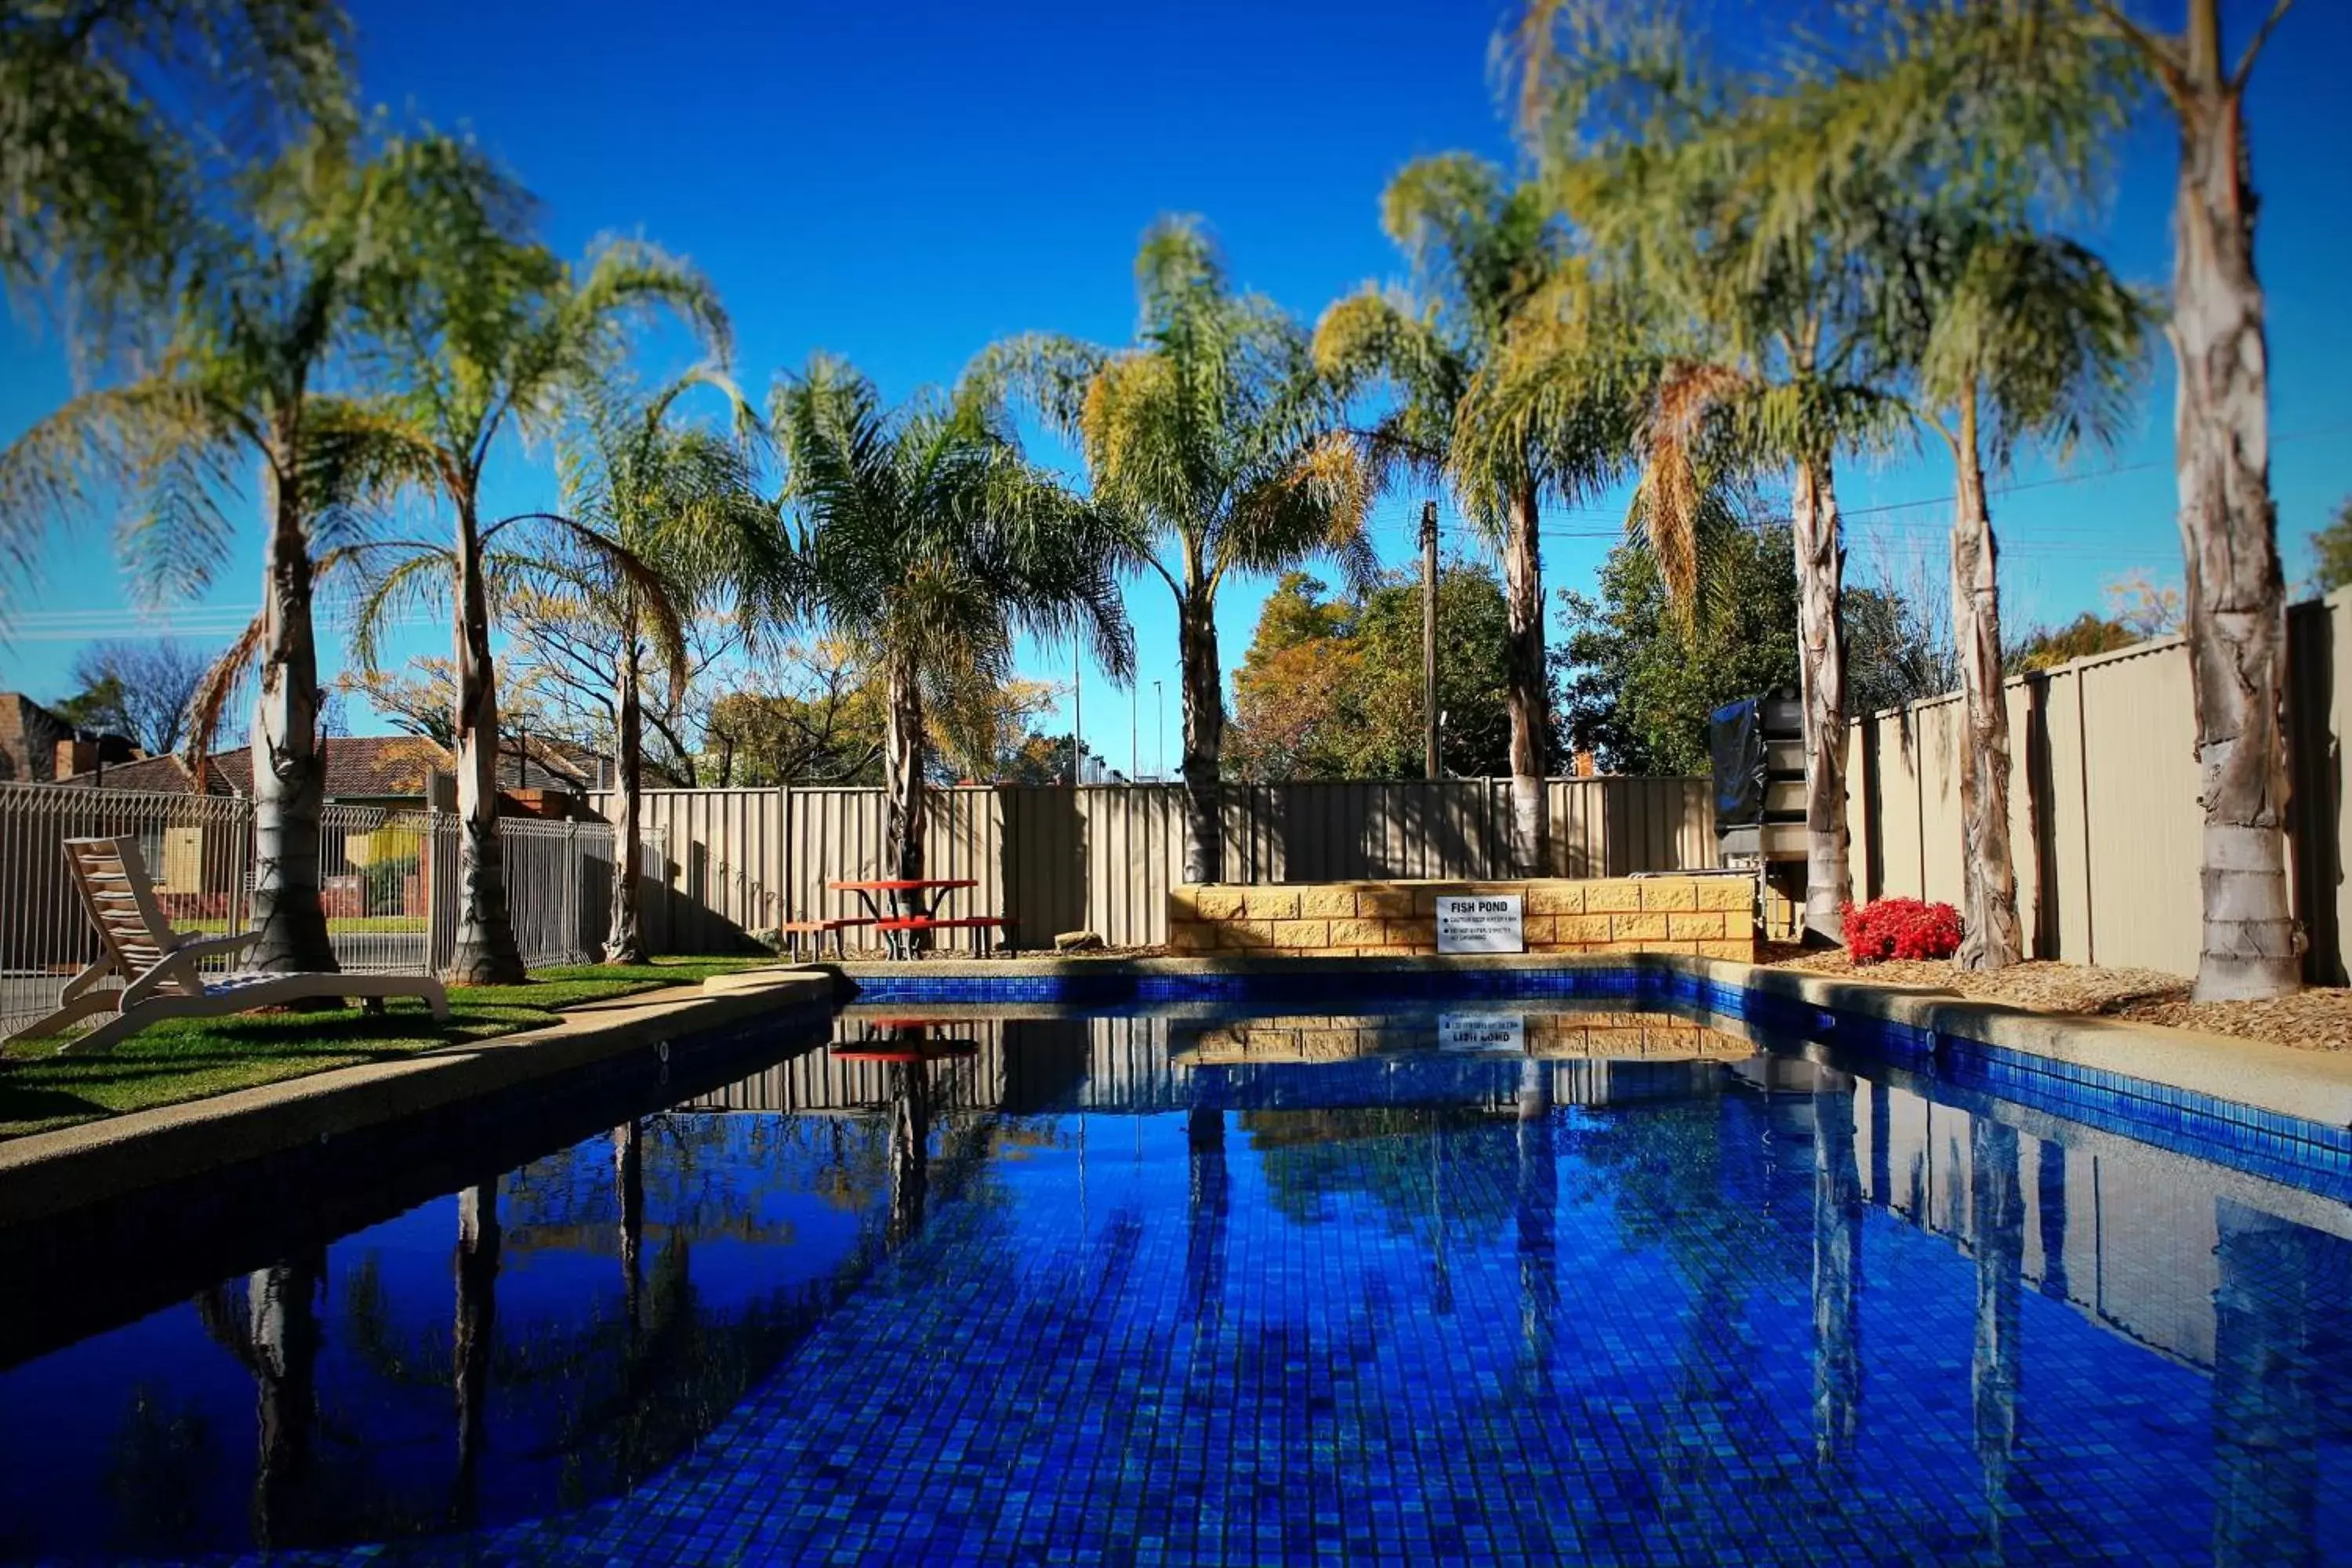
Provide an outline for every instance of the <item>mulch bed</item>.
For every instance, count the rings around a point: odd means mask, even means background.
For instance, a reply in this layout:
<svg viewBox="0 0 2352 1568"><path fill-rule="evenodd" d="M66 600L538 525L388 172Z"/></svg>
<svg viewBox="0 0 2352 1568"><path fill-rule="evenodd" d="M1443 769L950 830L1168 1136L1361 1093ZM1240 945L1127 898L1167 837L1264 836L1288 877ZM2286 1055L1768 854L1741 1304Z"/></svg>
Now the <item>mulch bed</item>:
<svg viewBox="0 0 2352 1568"><path fill-rule="evenodd" d="M2193 1002L2189 978L2157 971L2030 962L1992 973L1962 971L1948 961L1895 961L1857 967L1843 951L1810 952L1787 944L1769 944L1759 954L1763 963L1886 984L1940 987L1974 998L2041 1011L2115 1017L2318 1050L2352 1050L2352 988L2315 987L2287 998L2258 1002Z"/></svg>

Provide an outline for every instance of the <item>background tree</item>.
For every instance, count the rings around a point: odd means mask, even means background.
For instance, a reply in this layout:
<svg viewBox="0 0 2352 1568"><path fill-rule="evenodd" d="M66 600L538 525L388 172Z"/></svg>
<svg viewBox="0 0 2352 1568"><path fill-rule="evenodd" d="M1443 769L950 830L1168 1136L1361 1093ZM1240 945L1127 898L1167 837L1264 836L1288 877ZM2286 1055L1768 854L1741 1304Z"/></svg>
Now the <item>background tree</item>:
<svg viewBox="0 0 2352 1568"><path fill-rule="evenodd" d="M730 339L726 320L708 282L690 268L640 242L600 245L577 273L524 234L527 201L510 185L458 193L457 198L414 210L412 265L370 297L371 367L397 388L377 409L382 428L402 443L404 478L442 499L452 513L453 541L447 551L415 551L383 573L371 614L436 595L436 574L454 613L455 705L452 723L460 837L457 931L449 974L463 984L514 984L524 977L509 908L496 823L499 716L486 552L499 531L519 521L564 522L558 515L532 511L487 522L481 516L482 476L504 435L530 439L555 435L575 393L614 375L635 326L667 312L697 332L713 363L725 363Z"/></svg>
<svg viewBox="0 0 2352 1568"><path fill-rule="evenodd" d="M79 694L58 705L58 712L70 722L124 735L143 751L155 756L176 752L189 734L189 713L194 699L215 658L182 641L169 637L138 641L110 639L88 645L77 654L70 671Z"/></svg>
<svg viewBox="0 0 2352 1568"><path fill-rule="evenodd" d="M887 411L872 384L845 363L820 355L776 389L771 421L788 468L786 500L800 523L797 588L801 608L879 672L885 690L886 851L890 876L915 880L926 876L924 803L928 713L952 710L959 694L1010 678L1017 637L1084 637L1115 681L1131 679L1133 653L1117 581L1140 543L1108 514L1075 498L1047 472L1028 463L1006 425L981 400L921 398ZM921 913L920 897L908 894L900 907Z"/></svg>
<svg viewBox="0 0 2352 1568"><path fill-rule="evenodd" d="M2352 582L2352 497L2339 503L2330 523L2309 537L2315 558L2314 583L2318 592L2327 594Z"/></svg>
<svg viewBox="0 0 2352 1568"><path fill-rule="evenodd" d="M1327 585L1303 574L1289 574L1263 609L1256 636L1234 679L1235 716L1227 761L1234 776L1248 779L1421 777L1424 762L1422 710L1422 595L1418 581L1393 574L1361 600L1324 598ZM1503 588L1485 564L1455 561L1441 568L1438 615L1442 763L1454 775L1492 776L1507 766L1511 731L1504 654L1509 628Z"/></svg>
<svg viewBox="0 0 2352 1568"><path fill-rule="evenodd" d="M737 783L749 786L796 784L872 786L881 784L885 695L851 643L836 636L793 643L746 675L746 685L711 702L705 735L706 766L721 787Z"/></svg>
<svg viewBox="0 0 2352 1568"><path fill-rule="evenodd" d="M1545 645L1538 505L1546 491L1571 503L1624 463L1631 433L1621 420L1593 416L1592 401L1608 405L1617 389L1585 365L1547 365L1550 403L1576 405L1575 416L1530 419L1528 402L1503 396L1497 364L1525 308L1549 289L1555 304L1570 297L1559 276L1570 267L1564 227L1537 187L1513 185L1501 170L1471 155L1454 153L1415 161L1392 179L1381 200L1382 226L1412 269L1412 289L1365 289L1328 309L1317 328L1317 363L1347 395L1383 383L1393 403L1370 433L1375 451L1426 482L1450 482L1465 517L1500 549L1510 633L1506 647L1516 860L1524 875L1541 875L1549 867L1548 790L1549 695Z"/></svg>
<svg viewBox="0 0 2352 1568"><path fill-rule="evenodd" d="M126 308L167 304L184 259L214 201L206 194L226 189L320 126L334 136L348 133L348 17L330 0L21 0L0 14L0 281L21 309L60 283L56 313L80 329L78 347L102 350Z"/></svg>
<svg viewBox="0 0 2352 1568"><path fill-rule="evenodd" d="M582 415L562 443L562 526L536 525L545 538L524 544L540 563L537 584L513 597L509 620L557 634L601 681L615 768L607 814L615 830L611 923L604 957L607 963L642 963L646 955L640 921L642 859L641 803L647 687L659 681L656 710L675 710L692 672L688 627L706 618L731 620L740 634L782 617L789 563L774 508L761 495L757 465L758 416L721 374L699 371L646 396L626 388L584 393ZM729 409L730 428L713 430L681 419L681 399L700 387L718 395Z"/></svg>
<svg viewBox="0 0 2352 1568"><path fill-rule="evenodd" d="M260 934L247 961L263 971L332 971L336 966L319 893L319 814L324 788L316 723L320 697L312 614L315 578L357 549L366 515L348 503L369 491L389 460L377 434L358 406L319 390L351 325L351 303L371 279L405 256L407 236L384 221L398 191L469 184L482 173L463 149L438 140L392 143L363 162L323 139L308 143L244 181L235 229L222 227L191 268L164 327L165 344L152 368L133 380L86 393L26 432L0 458L0 513L14 532L33 532L53 517L73 521L119 499L127 549L141 574L157 592L189 592L209 582L233 532L222 499L236 491L239 466L253 464L266 537L262 612L215 668L193 706L197 750L209 743L221 711L256 658L259 668L252 735L256 850L251 914Z"/></svg>
<svg viewBox="0 0 2352 1568"><path fill-rule="evenodd" d="M1563 726L1570 746L1597 752L1604 772L1665 776L1702 775L1708 773L1707 721L1727 702L1796 688L1799 672L1796 637L1798 589L1784 523L1744 521L1725 511L1704 524L1701 557L1709 583L1686 620L1646 544L1633 541L1613 550L1601 571L1598 597L1566 591L1561 597L1570 634L1553 658ZM1904 595L1885 588L1853 587L1843 595L1854 709L1864 713L1937 696L1952 689L1952 658L1933 625Z"/></svg>
<svg viewBox="0 0 2352 1568"><path fill-rule="evenodd" d="M1014 395L1034 405L1049 425L1080 447L1097 504L1131 517L1152 542L1139 562L1164 581L1177 604L1182 706L1187 882L1216 882L1223 876L1218 792L1224 718L1214 613L1218 591L1232 574L1276 571L1318 555L1334 555L1353 581L1370 582L1378 565L1362 527L1375 488L1363 457L1339 428L1332 396L1315 374L1307 333L1267 299L1232 289L1223 259L1194 218L1163 218L1148 232L1135 263L1141 319L1137 345L1117 353L1057 336L1030 335L992 345L967 374L970 395L995 402Z"/></svg>

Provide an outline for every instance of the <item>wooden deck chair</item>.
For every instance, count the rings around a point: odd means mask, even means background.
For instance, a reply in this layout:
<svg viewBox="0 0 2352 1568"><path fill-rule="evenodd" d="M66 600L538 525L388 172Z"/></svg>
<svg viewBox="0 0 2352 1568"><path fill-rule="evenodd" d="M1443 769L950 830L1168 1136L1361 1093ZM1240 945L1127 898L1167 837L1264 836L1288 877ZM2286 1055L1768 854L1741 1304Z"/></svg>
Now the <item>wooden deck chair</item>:
<svg viewBox="0 0 2352 1568"><path fill-rule="evenodd" d="M433 977L404 974L314 973L202 974L198 966L206 958L234 952L257 940L258 931L210 939L175 931L160 908L135 838L67 839L64 848L88 913L101 940L101 955L66 984L57 1010L15 1035L15 1038L46 1038L80 1019L108 1013L115 1016L59 1045L59 1054L100 1051L155 1022L170 1018L220 1016L313 998L421 997L437 1020L446 1021L450 1012L444 985ZM124 982L119 989L100 984L117 974Z"/></svg>

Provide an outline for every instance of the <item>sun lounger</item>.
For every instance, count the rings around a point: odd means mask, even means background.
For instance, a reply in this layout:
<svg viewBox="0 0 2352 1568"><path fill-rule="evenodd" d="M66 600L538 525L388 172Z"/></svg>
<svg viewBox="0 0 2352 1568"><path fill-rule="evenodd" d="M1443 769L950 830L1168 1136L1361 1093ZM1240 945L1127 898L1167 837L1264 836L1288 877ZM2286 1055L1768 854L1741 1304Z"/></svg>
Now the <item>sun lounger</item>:
<svg viewBox="0 0 2352 1568"><path fill-rule="evenodd" d="M324 973L202 974L198 966L205 959L232 953L257 940L258 931L216 938L176 931L162 910L134 838L68 839L64 847L85 908L101 940L101 955L66 984L58 1009L12 1037L50 1037L79 1019L113 1015L60 1045L59 1054L101 1051L152 1024L164 1019L220 1016L305 1000L414 996L425 1000L437 1021L450 1016L446 991L439 980L421 975ZM116 975L124 983L118 988L102 984Z"/></svg>

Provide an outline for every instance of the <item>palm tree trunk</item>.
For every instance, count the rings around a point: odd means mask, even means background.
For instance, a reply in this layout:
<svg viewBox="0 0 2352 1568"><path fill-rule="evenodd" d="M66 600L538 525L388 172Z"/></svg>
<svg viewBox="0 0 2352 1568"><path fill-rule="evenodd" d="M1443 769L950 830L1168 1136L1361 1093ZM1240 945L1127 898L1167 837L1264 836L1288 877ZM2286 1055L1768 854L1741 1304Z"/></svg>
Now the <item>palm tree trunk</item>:
<svg viewBox="0 0 2352 1568"><path fill-rule="evenodd" d="M1183 702L1184 751L1182 763L1186 830L1184 880L1192 885L1223 881L1223 867L1220 791L1222 739L1224 720L1213 593L1194 574L1179 596L1179 639Z"/></svg>
<svg viewBox="0 0 2352 1568"><path fill-rule="evenodd" d="M299 499L281 486L274 496L265 578L264 658L257 697L252 745L255 860L251 915L259 935L247 960L254 969L274 972L334 972L338 969L320 900L320 817L325 768L316 731L318 674L312 616L313 565Z"/></svg>
<svg viewBox="0 0 2352 1568"><path fill-rule="evenodd" d="M497 826L497 752L499 741L496 686L479 531L471 502L461 503L456 551L457 619L456 644L454 736L457 811L461 826L458 926L449 977L463 984L518 984L526 977L511 923Z"/></svg>
<svg viewBox="0 0 2352 1568"><path fill-rule="evenodd" d="M1519 485L1510 498L1505 561L1507 627L1506 668L1507 702L1510 725L1514 857L1519 875L1538 878L1549 872L1549 801L1545 781L1549 710L1538 499L1533 484Z"/></svg>
<svg viewBox="0 0 2352 1568"><path fill-rule="evenodd" d="M2186 573L2186 621L2192 668L2205 820L2201 869L2203 933L2195 996L2200 1000L2266 998L2300 989L2300 941L2290 902L2284 848L2289 784L2281 710L2286 663L2284 584L2268 474L2267 363L2263 294L2253 267L2254 205L2240 90L2224 74L2215 0L2199 0L2191 5L2187 82L2178 100L2182 152L2175 215L2176 257L2170 334L2178 366L2176 460Z"/></svg>
<svg viewBox="0 0 2352 1568"><path fill-rule="evenodd" d="M1997 554L1979 455L1977 407L1972 395L1963 405L1955 452L1958 468L1956 511L1950 544L1953 621L1961 672L1968 735L1960 784L1964 841L1964 936L1957 958L1962 969L1996 970L2021 961L2022 946L2009 831L2010 733L2002 681Z"/></svg>
<svg viewBox="0 0 2352 1568"><path fill-rule="evenodd" d="M457 1458L451 1511L453 1523L473 1525L478 1518L479 1468L484 1449L496 1313L496 1286L500 1268L501 1233L497 1206L496 1179L461 1192L458 1200L458 1236L454 1262L456 1301L452 1351L457 1423Z"/></svg>
<svg viewBox="0 0 2352 1568"><path fill-rule="evenodd" d="M885 843L892 879L923 879L927 862L924 799L925 734L921 697L914 674L894 662L887 679ZM919 917L926 911L920 892L903 891L895 900L902 914Z"/></svg>
<svg viewBox="0 0 2352 1568"><path fill-rule="evenodd" d="M642 745L643 717L639 691L637 646L633 603L623 619L615 693L616 784L613 823L614 837L611 924L604 957L605 963L643 963L646 956L640 923Z"/></svg>
<svg viewBox="0 0 2352 1568"><path fill-rule="evenodd" d="M1845 719L1845 657L1841 610L1843 557L1831 458L1823 453L1798 464L1792 488L1792 534L1799 588L1799 655L1806 771L1808 872L1803 932L1807 941L1837 944L1843 942L1843 906L1851 897L1844 790Z"/></svg>

